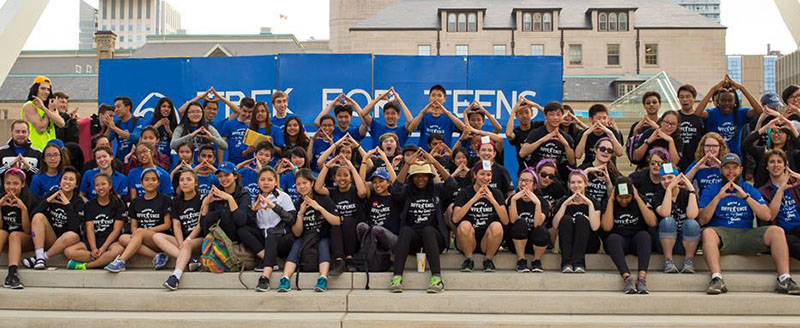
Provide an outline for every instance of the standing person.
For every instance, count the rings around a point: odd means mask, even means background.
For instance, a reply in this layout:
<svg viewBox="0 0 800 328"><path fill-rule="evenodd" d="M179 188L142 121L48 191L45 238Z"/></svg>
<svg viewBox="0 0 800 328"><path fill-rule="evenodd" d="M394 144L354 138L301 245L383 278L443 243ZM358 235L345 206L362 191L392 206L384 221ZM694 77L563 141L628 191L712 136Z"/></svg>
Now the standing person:
<svg viewBox="0 0 800 328"><path fill-rule="evenodd" d="M612 142L613 147L614 163L616 163L615 158L624 155L625 150L622 144L623 140L623 136L615 127L609 117L608 109L603 104L594 104L589 109L589 115L592 125L582 132L575 148L575 155L576 161L585 156L583 163L590 163L594 161L595 153L594 149L598 141L602 139L607 139Z"/></svg>
<svg viewBox="0 0 800 328"><path fill-rule="evenodd" d="M286 151L298 147L304 150L306 149L311 141L306 134L302 122L299 117L293 116L287 119L285 124L283 127L283 134L285 149Z"/></svg>
<svg viewBox="0 0 800 328"><path fill-rule="evenodd" d="M128 187L129 186L127 178L125 175L115 170L111 165L113 154L112 150L105 146L99 146L93 150L97 163L97 168L86 171L83 176L80 186L80 194L84 199L91 200L97 197L96 189L94 185L94 176L101 173L109 176L113 182L113 188L117 195L121 197L127 197L129 192Z"/></svg>
<svg viewBox="0 0 800 328"><path fill-rule="evenodd" d="M132 102L130 98L126 97L117 97L114 101L114 113L116 117L108 116L100 116L104 121L110 141L114 143L115 158L123 162L125 156L130 153L133 146L138 142L139 136L136 131L146 125L146 122L139 117L132 114Z"/></svg>
<svg viewBox="0 0 800 328"><path fill-rule="evenodd" d="M623 291L627 294L649 294L646 284L646 277L649 264L651 248L651 238L647 228L656 226L656 217L639 195L634 186L627 177L620 177L616 182L615 186L610 193L608 204L602 219L602 228L608 233L604 244L607 252L611 257L625 284ZM635 286L625 258L626 254L635 254L638 259L638 274Z"/></svg>
<svg viewBox="0 0 800 328"><path fill-rule="evenodd" d="M403 205L403 209L400 215L401 226L397 244L395 248L393 277L390 282L390 291L394 293L402 293L403 273L407 257L423 248L427 260L430 265L431 275L427 293L439 293L444 291L444 285L441 276L440 258L439 254L447 247L448 234L443 218L442 208L437 205L446 197L454 192L456 187L455 181L441 164L428 153L419 149L409 160L405 162L392 189L392 193L400 195ZM434 173L430 166L435 167L443 183L434 183ZM416 160L421 156L424 158L424 162ZM406 176L411 180L406 183Z"/></svg>
<svg viewBox="0 0 800 328"><path fill-rule="evenodd" d="M32 146L29 136L28 124L21 120L14 120L11 124L11 138L6 145L0 146L0 161L2 161L2 165L0 168L0 174L11 168L18 168L24 171L29 179L26 184L29 184L33 176L39 172L38 168L42 159L42 153L39 149Z"/></svg>
<svg viewBox="0 0 800 328"><path fill-rule="evenodd" d="M722 181L721 164L720 159L728 153L727 143L720 134L713 132L707 132L701 139L695 154L696 161L692 162L686 170L685 175L692 183L696 183L697 188L700 198L703 194L711 185Z"/></svg>
<svg viewBox="0 0 800 328"><path fill-rule="evenodd" d="M289 114L288 102L289 100L288 93L278 90L277 90L272 93L271 100L272 108L273 110L271 115L275 115L271 119L272 124L278 128L282 131L288 120L288 119L295 116Z"/></svg>
<svg viewBox="0 0 800 328"><path fill-rule="evenodd" d="M231 142L226 143L217 130L203 119L203 110L201 104L194 102L187 105L186 114L181 121L180 125L175 128L170 145L173 150L178 151L178 146L184 143L189 143L193 150L199 154L201 147L208 146L216 147L221 150L226 150Z"/></svg>
<svg viewBox="0 0 800 328"><path fill-rule="evenodd" d="M630 164L639 165L639 161L634 160L633 151L637 149L633 147L641 143L642 135L647 129L658 129L659 125L655 122L659 119L658 113L661 107L661 97L659 93L655 91L647 91L642 97L642 103L645 114L643 118L633 123L628 135L626 144L628 145L628 156L632 163Z"/></svg>
<svg viewBox="0 0 800 328"><path fill-rule="evenodd" d="M37 76L33 81L28 94L27 101L23 104L20 114L20 118L29 125L31 144L37 149L43 149L47 142L56 138L56 134L55 127L64 128L65 122L54 107L53 100L52 84L50 79L44 76Z"/></svg>
<svg viewBox="0 0 800 328"><path fill-rule="evenodd" d="M247 155L244 153L248 146L244 144L245 134L256 102L251 97L245 97L241 99L237 112L240 112L236 118L232 114L223 124L220 135L226 139L227 145L227 160L235 165L240 163L247 159ZM227 103L230 102L222 96L221 99ZM235 105L230 107L235 107Z"/></svg>
<svg viewBox="0 0 800 328"><path fill-rule="evenodd" d="M777 226L764 226L753 228L755 217L765 221L771 219L771 212L760 192L751 185L741 180L742 166L740 158L736 153L728 153L722 160L723 182L712 185L700 200L699 206L704 209L700 211L698 223L708 226L702 232L703 253L712 276L707 289L708 294L727 293L727 287L723 279L719 260L721 255L736 254L755 254L769 251L777 268L776 292L796 295L800 294L800 287L790 278L789 253L784 230Z"/></svg>
<svg viewBox="0 0 800 328"><path fill-rule="evenodd" d="M560 125L560 129L566 133L571 137L573 141L579 140L584 130L589 127L579 119L574 113L574 109L569 105L563 103L564 115Z"/></svg>
<svg viewBox="0 0 800 328"><path fill-rule="evenodd" d="M663 253L665 258L664 273L678 273L679 271L673 260L673 254L685 255L683 266L680 272L685 273L695 273L693 261L701 235L701 229L696 220L699 212L697 202L697 198L694 187L689 179L682 174L676 174L677 170L667 171L667 167L661 167L661 186L665 189L654 197L653 204L659 220L657 227L658 235L658 241L654 243L657 251Z"/></svg>
<svg viewBox="0 0 800 328"><path fill-rule="evenodd" d="M678 128L680 125L679 118L679 114L675 111L670 110L663 113L657 122L659 128L653 129L649 129L642 133L638 143L633 146L634 150L632 160L638 162L637 169L641 169L647 166L642 160L651 149L658 148L662 148L667 150L670 155L670 161L673 166L677 166L680 160L680 155L679 151L683 149L681 132Z"/></svg>
<svg viewBox="0 0 800 328"><path fill-rule="evenodd" d="M545 109L538 104L520 96L520 98L513 109L506 126L505 135L511 145L515 147L516 151L515 153L518 165L518 174L524 170L529 165L526 165L525 158L519 155L522 147L528 135L533 129L532 119L530 118L534 115L533 109L536 108L537 112ZM519 123L519 125L515 127L514 122L515 118Z"/></svg>
<svg viewBox="0 0 800 328"><path fill-rule="evenodd" d="M154 110L150 124L147 124L157 130L159 138L155 146L159 153L168 155L172 152L170 147L174 132L178 126L178 120L175 111L174 103L170 98L162 97L158 101ZM141 136L141 130L138 134Z"/></svg>
<svg viewBox="0 0 800 328"><path fill-rule="evenodd" d="M438 84L431 87L429 91L429 102L411 122L408 126L408 131L412 132L418 129L420 133L418 146L427 151L431 151L427 144L428 136L434 133L438 133L442 134L445 143L449 146L453 145L452 136L454 132L464 130L465 124L461 121L449 110L444 107L446 100L446 91L444 87Z"/></svg>
<svg viewBox="0 0 800 328"><path fill-rule="evenodd" d="M174 236L166 233L157 233L153 236L153 240L157 247L169 256L176 259L175 268L173 272L163 284L166 289L177 290L183 272L189 265L189 272L201 266L199 262L191 258L193 250L200 247L203 240L199 224L201 208L203 203L199 193L197 175L191 170L184 169L178 172L179 187L177 194L173 197L171 207L172 229Z"/></svg>
<svg viewBox="0 0 800 328"><path fill-rule="evenodd" d="M4 287L14 289L20 289L24 287L20 281L17 272L23 251L31 251L34 246L31 231L29 212L33 204L37 204L37 199L30 193L25 185L26 177L22 170L13 168L6 171L3 175L3 195L0 199L0 213L2 213L2 226L0 232L0 254L4 245L8 242L8 273L4 283Z"/></svg>
<svg viewBox="0 0 800 328"><path fill-rule="evenodd" d="M544 272L541 260L546 250L550 240L548 231L545 225L546 214L549 213L549 204L534 193L534 189L536 181L536 172L531 168L527 168L518 176L518 192L508 198L506 206L509 210L509 218L510 226L508 236L506 240L511 252L516 254L518 258L516 268L517 272ZM529 269L525 254L533 254L533 260Z"/></svg>
<svg viewBox="0 0 800 328"><path fill-rule="evenodd" d="M267 137L273 147L273 154L277 156L281 155L284 145L285 145L282 132L279 127L273 124L270 119L269 110L267 104L262 101L256 103L254 110L251 113L250 121L248 129L259 133ZM256 146L249 146L244 150L245 157L249 157L255 150Z"/></svg>
<svg viewBox="0 0 800 328"><path fill-rule="evenodd" d="M30 185L30 191L35 195L40 198L49 193L59 188L62 173L67 161L66 152L55 143L51 143L44 147L44 161L42 161L38 173L34 175Z"/></svg>
<svg viewBox="0 0 800 328"><path fill-rule="evenodd" d="M340 94L332 101L319 113L314 122L318 129L321 127L322 119L326 116L333 110L337 123L330 136L331 136L334 142L338 141L342 138L348 135L360 142L366 134L367 129L363 120L359 126L351 126L353 111L357 113L361 112L361 107L351 98L344 94Z"/></svg>
<svg viewBox="0 0 800 328"><path fill-rule="evenodd" d="M800 258L800 209L797 208L800 203L800 175L788 169L786 155L781 149L775 149L767 152L764 156L766 158L770 177L770 182L758 189L762 194L770 209L770 220L782 228L786 238L790 256L796 259Z"/></svg>
<svg viewBox="0 0 800 328"><path fill-rule="evenodd" d="M572 195L563 199L556 205L558 209L553 218L553 226L557 227L560 247L562 255L562 273L586 273L585 253L596 253L599 249L600 243L596 232L600 225L600 204L588 198L585 194L588 179L581 170L575 170L568 177L569 188Z"/></svg>
<svg viewBox="0 0 800 328"><path fill-rule="evenodd" d="M143 185L140 180L135 179L135 177L140 177L145 170L152 169L159 175L159 187L158 192L167 196L172 196L174 191L170 174L160 166L156 166L154 157L156 150L151 144L140 142L136 147L136 155L140 165L129 172L128 176L133 178L128 179L128 184L129 194L132 199L143 196L146 192Z"/></svg>
<svg viewBox="0 0 800 328"><path fill-rule="evenodd" d="M78 118L77 114L78 108L76 108L70 112L68 103L69 97L65 92L53 92L54 101L53 104L58 113L65 123L63 127L56 126L55 131L57 139L59 139L66 144L69 143L79 143L79 133Z"/></svg>
<svg viewBox="0 0 800 328"><path fill-rule="evenodd" d="M31 227L31 236L34 244L35 256L23 260L23 264L28 268L39 270L46 269L46 261L51 258L61 253L68 247L81 242L81 228L84 202L77 192L78 181L80 181L80 173L71 166L65 169L60 181L60 189L49 192L45 197L39 198L46 200L36 205L32 212Z"/></svg>
<svg viewBox="0 0 800 328"><path fill-rule="evenodd" d="M568 176L569 172L567 165L575 166L574 142L570 136L559 128L564 115L564 111L560 102L550 102L545 106L544 111L546 119L543 126L535 129L528 135L522 147L520 148L519 155L524 158L527 166L533 166L544 158L553 158L557 163L560 176L564 177Z"/></svg>
<svg viewBox="0 0 800 328"><path fill-rule="evenodd" d="M393 87L380 96L372 100L359 114L362 121L367 126L372 137L372 147L380 145L382 137L387 133L394 133L398 139L398 146L402 148L405 144L410 133L408 127L413 118L409 110ZM372 117L371 113L373 109L381 99L388 101L383 107L384 123L378 121ZM406 122L404 125L398 125L401 109Z"/></svg>
<svg viewBox="0 0 800 328"><path fill-rule="evenodd" d="M726 141L728 146L729 151L738 155L742 155L741 143L742 139L742 131L750 119L759 115L763 112L763 107L750 93L743 85L733 80L726 74L724 78L718 83L712 87L698 105L695 115L703 117L706 131L719 133ZM741 103L735 91L741 91L753 108L742 107ZM705 108L713 96L717 107L709 109Z"/></svg>
<svg viewBox="0 0 800 328"><path fill-rule="evenodd" d="M297 212L289 195L278 188L278 176L275 170L268 166L261 170L258 177L260 192L250 209L251 219L255 218L259 231L264 238L263 262L259 265L264 268L255 290L264 293L270 289L270 277L277 262L277 257L286 258L291 250L293 242L293 236L290 229L297 219Z"/></svg>
<svg viewBox="0 0 800 328"><path fill-rule="evenodd" d="M696 115L695 104L697 93L695 87L689 84L685 84L678 88L677 95L681 108L679 112L679 117L681 137L683 146L683 150L679 150L682 155L678 167L685 170L696 160L695 154L700 144L700 140L705 133L705 128L702 118Z"/></svg>

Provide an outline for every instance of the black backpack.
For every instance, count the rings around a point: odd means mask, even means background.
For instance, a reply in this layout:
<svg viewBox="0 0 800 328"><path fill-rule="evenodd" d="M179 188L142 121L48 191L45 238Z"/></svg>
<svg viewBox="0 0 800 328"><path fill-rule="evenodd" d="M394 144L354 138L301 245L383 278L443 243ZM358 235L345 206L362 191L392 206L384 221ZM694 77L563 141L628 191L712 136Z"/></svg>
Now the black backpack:
<svg viewBox="0 0 800 328"><path fill-rule="evenodd" d="M373 227L370 228L363 237L360 242L361 245L359 250L354 257L354 261L358 269L366 273L366 282L365 289L369 290L369 272L383 272L388 270L392 265L390 252L384 251L379 249L377 243L377 239L373 232Z"/></svg>
<svg viewBox="0 0 800 328"><path fill-rule="evenodd" d="M299 277L301 272L315 272L319 271L319 259L318 248L317 246L320 240L319 234L315 232L306 232L302 238L302 245L298 262L295 285L297 286L297 290L301 290L299 286Z"/></svg>

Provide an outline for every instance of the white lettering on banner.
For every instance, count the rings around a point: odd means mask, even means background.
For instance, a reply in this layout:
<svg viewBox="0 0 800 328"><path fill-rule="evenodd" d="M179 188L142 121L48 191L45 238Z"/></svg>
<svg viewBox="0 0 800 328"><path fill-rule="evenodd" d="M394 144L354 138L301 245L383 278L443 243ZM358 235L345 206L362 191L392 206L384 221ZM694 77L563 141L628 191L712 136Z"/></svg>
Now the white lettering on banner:
<svg viewBox="0 0 800 328"><path fill-rule="evenodd" d="M161 92L155 91L150 93L140 101L132 112L134 116L143 116L146 114L154 111L154 107L159 99L165 97ZM237 103L246 96L244 91L236 90L226 91L218 90L219 95ZM259 102L259 96L269 95L278 90L276 89L254 89L250 91L250 97ZM225 117L229 116L231 112L230 106L225 105L224 109ZM289 94L293 91L293 88L288 88L282 91ZM206 90L196 91L197 96L204 94ZM270 103L271 99L260 99ZM290 110L287 110L290 114L294 113ZM155 98L151 104L150 101Z"/></svg>

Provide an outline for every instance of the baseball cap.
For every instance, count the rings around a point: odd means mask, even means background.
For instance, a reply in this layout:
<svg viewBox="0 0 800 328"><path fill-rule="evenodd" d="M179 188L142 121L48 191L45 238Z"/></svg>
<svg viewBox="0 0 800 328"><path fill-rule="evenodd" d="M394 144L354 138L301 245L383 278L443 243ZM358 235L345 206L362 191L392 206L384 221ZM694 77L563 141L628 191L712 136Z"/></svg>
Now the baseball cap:
<svg viewBox="0 0 800 328"><path fill-rule="evenodd" d="M386 180L390 180L390 176L386 168L380 167L375 170L371 176L370 179L371 180L377 177Z"/></svg>
<svg viewBox="0 0 800 328"><path fill-rule="evenodd" d="M741 165L741 160L739 156L737 154L733 153L729 153L722 157L721 161L721 165L725 165L728 163L737 163L735 164Z"/></svg>
<svg viewBox="0 0 800 328"><path fill-rule="evenodd" d="M666 175L677 175L678 171L673 167L672 163L666 163L661 166L661 167L659 171L659 175L662 177Z"/></svg>
<svg viewBox="0 0 800 328"><path fill-rule="evenodd" d="M48 77L39 75L41 76L36 76L33 81L33 84L46 82L52 84L51 80Z"/></svg>
<svg viewBox="0 0 800 328"><path fill-rule="evenodd" d="M236 170L236 166L232 163L227 161L218 166L216 174L217 173L221 171L227 174L230 174L235 172Z"/></svg>
<svg viewBox="0 0 800 328"><path fill-rule="evenodd" d="M775 109L780 107L784 105L783 104L780 98L777 93L773 92L768 92L763 94L760 100L761 104L763 104L771 108Z"/></svg>

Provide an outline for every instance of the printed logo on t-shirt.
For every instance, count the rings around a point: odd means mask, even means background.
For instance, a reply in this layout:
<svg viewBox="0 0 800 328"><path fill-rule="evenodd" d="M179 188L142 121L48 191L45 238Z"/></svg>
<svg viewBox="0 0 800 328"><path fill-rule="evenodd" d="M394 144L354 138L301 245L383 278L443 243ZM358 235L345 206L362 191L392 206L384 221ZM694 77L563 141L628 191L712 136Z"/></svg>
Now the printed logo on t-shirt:
<svg viewBox="0 0 800 328"><path fill-rule="evenodd" d="M622 213L620 214L614 218L614 225L625 226L630 226L635 225L639 222L639 217L634 215L630 213Z"/></svg>
<svg viewBox="0 0 800 328"><path fill-rule="evenodd" d="M495 210L493 206L487 201L485 199L481 199L475 203L469 208L468 215L472 223L474 229L485 229L489 222L491 217L495 214Z"/></svg>
<svg viewBox="0 0 800 328"><path fill-rule="evenodd" d="M736 130L736 126L731 122L723 122L721 125L717 126L718 133L722 136L725 141L728 142L734 138Z"/></svg>
<svg viewBox="0 0 800 328"><path fill-rule="evenodd" d="M21 226L19 221L18 212L14 211L7 213L3 213L3 222L8 231L13 231L21 229Z"/></svg>
<svg viewBox="0 0 800 328"><path fill-rule="evenodd" d="M798 219L797 214L798 216L798 210L797 205L794 199L791 195L787 195L782 198L780 209L780 213L782 213L782 221L785 223L792 224ZM784 192L788 194L788 190Z"/></svg>
<svg viewBox="0 0 800 328"><path fill-rule="evenodd" d="M684 121L680 123L680 128L682 141L684 145L689 144L692 138L698 134L698 129L689 121Z"/></svg>
<svg viewBox="0 0 800 328"><path fill-rule="evenodd" d="M104 214L98 214L93 220L93 224L95 233L101 233L106 232L106 231L109 227L113 225L113 219Z"/></svg>
<svg viewBox="0 0 800 328"><path fill-rule="evenodd" d="M185 230L190 231L197 225L200 216L200 212L196 209L192 208L185 208L182 213L180 213L178 218L180 221L182 226Z"/></svg>
<svg viewBox="0 0 800 328"><path fill-rule="evenodd" d="M377 200L374 200L370 209L370 213L369 217L370 221L370 225L375 226L384 226L386 219L391 213L391 207L386 206Z"/></svg>
<svg viewBox="0 0 800 328"><path fill-rule="evenodd" d="M320 218L321 216L318 211L313 209L309 209L304 213L303 218L303 225L304 231L313 231L320 234L322 224L322 220L317 218Z"/></svg>
<svg viewBox="0 0 800 328"><path fill-rule="evenodd" d="M67 223L67 216L65 210L60 207L50 210L49 213L50 217L48 218L51 225L55 228L64 228Z"/></svg>
<svg viewBox="0 0 800 328"><path fill-rule="evenodd" d="M431 220L431 216L435 209L435 204L428 199L417 199L409 204L409 210L408 214L414 218L414 224L421 224L426 223Z"/></svg>
<svg viewBox="0 0 800 328"><path fill-rule="evenodd" d="M738 200L729 200L724 203L720 203L718 214L722 217L726 219L728 225L735 225L743 219L746 214L748 210L748 206L743 204Z"/></svg>
<svg viewBox="0 0 800 328"><path fill-rule="evenodd" d="M156 213L153 209L147 208L135 213L137 222L138 225L143 228L151 228L156 226L160 223L161 215L160 213Z"/></svg>

